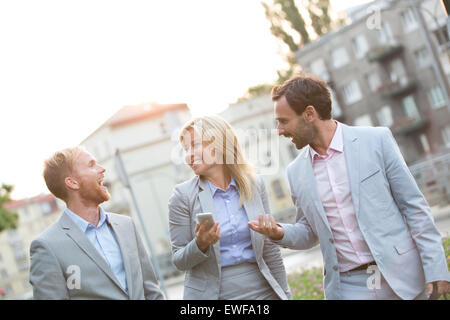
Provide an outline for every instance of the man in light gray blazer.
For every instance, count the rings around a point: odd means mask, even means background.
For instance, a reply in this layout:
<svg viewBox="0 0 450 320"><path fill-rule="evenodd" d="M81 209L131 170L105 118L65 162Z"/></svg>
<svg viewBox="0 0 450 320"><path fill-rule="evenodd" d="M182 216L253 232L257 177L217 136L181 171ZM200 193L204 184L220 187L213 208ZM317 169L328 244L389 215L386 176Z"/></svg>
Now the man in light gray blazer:
<svg viewBox="0 0 450 320"><path fill-rule="evenodd" d="M283 246L295 249L308 249L319 243L324 259L324 286L327 299L426 299L434 287L438 294L448 293L450 277L440 235L435 226L428 205L409 170L389 129L381 127L350 127L331 119L331 98L325 82L313 76L303 75L291 79L272 90L272 98L275 102L275 112L279 134L291 138L297 149L304 149L288 167L287 172L292 198L297 210L297 222L293 224L276 224L273 218L268 217L248 223L253 229L268 236Z"/></svg>
<svg viewBox="0 0 450 320"><path fill-rule="evenodd" d="M81 147L74 147L57 152L45 162L44 177L49 190L57 197L65 201L67 206L59 220L47 229L31 243L30 252L31 261L30 270L30 282L33 287L33 299L163 299L153 268L132 219L126 216L105 212L99 205L111 197L103 183L105 169L98 164L94 158Z"/></svg>

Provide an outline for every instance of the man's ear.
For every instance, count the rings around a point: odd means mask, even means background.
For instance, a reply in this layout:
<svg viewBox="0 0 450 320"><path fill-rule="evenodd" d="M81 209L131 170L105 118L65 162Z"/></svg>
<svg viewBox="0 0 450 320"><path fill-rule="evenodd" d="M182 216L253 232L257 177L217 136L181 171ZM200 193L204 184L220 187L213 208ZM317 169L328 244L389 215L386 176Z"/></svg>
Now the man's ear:
<svg viewBox="0 0 450 320"><path fill-rule="evenodd" d="M305 109L302 115L303 115L303 117L306 122L310 122L310 123L314 121L317 115L317 113L315 109L312 105L308 105Z"/></svg>
<svg viewBox="0 0 450 320"><path fill-rule="evenodd" d="M78 190L79 188L79 183L74 178L69 176L70 177L66 177L64 181L66 186L70 189L74 190Z"/></svg>

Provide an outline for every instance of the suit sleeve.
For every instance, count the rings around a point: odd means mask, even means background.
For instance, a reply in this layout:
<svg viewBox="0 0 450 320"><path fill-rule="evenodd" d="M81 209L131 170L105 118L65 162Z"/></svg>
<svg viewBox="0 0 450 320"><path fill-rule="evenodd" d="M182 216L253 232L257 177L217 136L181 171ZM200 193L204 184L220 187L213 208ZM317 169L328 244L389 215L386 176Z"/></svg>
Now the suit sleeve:
<svg viewBox="0 0 450 320"><path fill-rule="evenodd" d="M48 246L41 240L35 239L30 246L30 271L29 280L33 288L33 299L38 300L62 300L70 298L64 275L59 263L56 257Z"/></svg>
<svg viewBox="0 0 450 320"><path fill-rule="evenodd" d="M138 233L135 225L133 221L131 220L136 239L137 246L138 250L139 261L140 261L143 278L144 295L146 300L165 300L164 296L160 289L156 275L154 269L140 237Z"/></svg>
<svg viewBox="0 0 450 320"><path fill-rule="evenodd" d="M318 244L318 238L306 218L305 215L300 206L297 202L298 201L293 190L292 184L290 180L289 181L291 193L291 197L296 208L296 224L278 223L284 230L284 237L280 240L274 242L282 246L290 249L299 250L303 250L312 248ZM289 169L288 170L288 177L290 176Z"/></svg>
<svg viewBox="0 0 450 320"><path fill-rule="evenodd" d="M285 293L290 301L292 297L289 286L287 282L286 272L279 246L272 242L269 238L265 237L263 251L263 258L271 272L271 273L277 281ZM265 213L266 215L271 213L269 201L264 182L261 177L260 186L260 193Z"/></svg>
<svg viewBox="0 0 450 320"><path fill-rule="evenodd" d="M186 271L191 269L200 263L208 259L211 251L211 245L205 254L198 248L195 237L192 236L191 217L191 213L187 202L178 188L175 186L173 194L169 200L168 206L169 208L169 228L172 251L172 260L177 269L182 271Z"/></svg>
<svg viewBox="0 0 450 320"><path fill-rule="evenodd" d="M450 281L450 277L447 265L445 254L443 249L441 236L434 223L430 208L428 204L416 183L403 158L396 142L390 130L386 128L382 137L382 141L384 164L387 178L389 182L394 199L400 211L405 218L406 222L419 251L427 283L442 280Z"/></svg>

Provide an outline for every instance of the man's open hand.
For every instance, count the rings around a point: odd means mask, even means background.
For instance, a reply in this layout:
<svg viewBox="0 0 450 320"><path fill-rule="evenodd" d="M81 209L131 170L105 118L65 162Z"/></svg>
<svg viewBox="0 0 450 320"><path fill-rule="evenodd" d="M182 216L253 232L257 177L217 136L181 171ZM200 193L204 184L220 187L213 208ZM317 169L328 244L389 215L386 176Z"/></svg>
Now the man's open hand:
<svg viewBox="0 0 450 320"><path fill-rule="evenodd" d="M276 241L277 240L281 240L284 236L284 229L276 223L275 219L271 215L267 214L266 215L260 214L258 221L249 221L248 224L251 229L259 233L263 234L272 240Z"/></svg>

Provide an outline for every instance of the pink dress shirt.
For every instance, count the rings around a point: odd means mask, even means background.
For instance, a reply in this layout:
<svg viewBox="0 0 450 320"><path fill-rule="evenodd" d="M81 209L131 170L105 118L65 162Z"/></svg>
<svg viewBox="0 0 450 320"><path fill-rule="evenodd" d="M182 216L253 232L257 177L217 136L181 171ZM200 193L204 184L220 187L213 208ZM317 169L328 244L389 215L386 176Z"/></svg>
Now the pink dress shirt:
<svg viewBox="0 0 450 320"><path fill-rule="evenodd" d="M334 136L327 150L327 155L322 156L316 152L313 148L310 148L310 152L314 174L316 179L318 191L325 213L331 229L337 254L338 264L340 272L345 272L367 263L375 261L359 228L352 200L349 180L346 165L343 142L342 127L337 121L337 127Z"/></svg>

